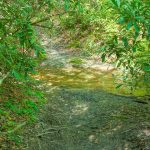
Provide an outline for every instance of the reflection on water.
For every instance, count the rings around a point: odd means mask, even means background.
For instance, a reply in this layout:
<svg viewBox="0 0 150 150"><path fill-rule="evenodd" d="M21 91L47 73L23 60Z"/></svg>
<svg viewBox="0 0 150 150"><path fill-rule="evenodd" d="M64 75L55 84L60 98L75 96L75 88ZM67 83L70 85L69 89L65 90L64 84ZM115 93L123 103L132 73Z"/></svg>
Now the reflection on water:
<svg viewBox="0 0 150 150"><path fill-rule="evenodd" d="M115 70L107 72L102 72L98 70L91 69L75 68L76 67L70 68L56 68L50 67L52 68L49 68L38 70L39 73L38 74L34 76L36 80L40 80L44 81L47 85L54 86L70 88L76 88L97 89L101 89L107 91L111 93L123 95L130 95L130 91L129 88L125 87L122 87L118 89L116 89L116 85L115 83L116 81L114 77L117 76L119 76L119 73ZM138 96L142 96L142 95L146 94L146 90L143 88L144 89L139 89L134 91L132 94Z"/></svg>

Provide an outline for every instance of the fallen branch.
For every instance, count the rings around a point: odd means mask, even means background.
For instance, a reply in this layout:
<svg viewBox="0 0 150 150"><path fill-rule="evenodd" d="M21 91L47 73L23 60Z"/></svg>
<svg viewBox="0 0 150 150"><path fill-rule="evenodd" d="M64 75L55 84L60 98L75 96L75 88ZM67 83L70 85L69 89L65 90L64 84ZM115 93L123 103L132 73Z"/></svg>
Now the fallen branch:
<svg viewBox="0 0 150 150"><path fill-rule="evenodd" d="M50 128L43 130L43 132L51 130L56 130L54 131L62 129L66 129L68 127L61 127L57 126L53 128Z"/></svg>
<svg viewBox="0 0 150 150"><path fill-rule="evenodd" d="M37 137L40 137L47 134L50 134L54 132L58 132L60 130L55 131L57 130L49 132L44 132L37 135Z"/></svg>
<svg viewBox="0 0 150 150"><path fill-rule="evenodd" d="M38 137L48 134L55 132L58 132L63 129L67 128L68 127L63 127L59 128L61 127L58 127L54 128L50 128L43 130L44 131L36 136ZM54 131L49 131L49 130L53 130Z"/></svg>
<svg viewBox="0 0 150 150"><path fill-rule="evenodd" d="M43 28L51 29L52 28L44 25L35 24L37 25L33 25L35 26Z"/></svg>

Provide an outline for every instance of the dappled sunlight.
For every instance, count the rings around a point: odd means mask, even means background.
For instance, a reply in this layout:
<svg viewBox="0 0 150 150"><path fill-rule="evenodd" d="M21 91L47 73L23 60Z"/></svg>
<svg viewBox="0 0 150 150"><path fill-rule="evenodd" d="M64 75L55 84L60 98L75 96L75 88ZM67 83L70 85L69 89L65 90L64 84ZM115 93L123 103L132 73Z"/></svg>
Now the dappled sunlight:
<svg viewBox="0 0 150 150"><path fill-rule="evenodd" d="M49 86L50 86L54 85L51 83L46 84Z"/></svg>
<svg viewBox="0 0 150 150"><path fill-rule="evenodd" d="M46 75L46 76L52 78L56 77L56 75L49 73L47 74Z"/></svg>
<svg viewBox="0 0 150 150"><path fill-rule="evenodd" d="M82 72L78 75L81 77L87 79L87 82L90 78L91 79L95 77L93 74L87 74L83 72Z"/></svg>
<svg viewBox="0 0 150 150"><path fill-rule="evenodd" d="M87 111L89 106L87 104L83 103L79 104L77 103L72 110L72 114L75 115L80 115L86 112Z"/></svg>
<svg viewBox="0 0 150 150"><path fill-rule="evenodd" d="M100 141L96 136L97 135L90 135L88 138L89 142L97 144L101 142Z"/></svg>
<svg viewBox="0 0 150 150"><path fill-rule="evenodd" d="M147 137L150 137L150 129L144 129L143 132Z"/></svg>
<svg viewBox="0 0 150 150"><path fill-rule="evenodd" d="M58 68L60 69L54 68L48 68L41 70L37 71L40 73L37 75L32 76L37 80L41 80L45 82L45 85L51 86L53 86L51 85L60 87L61 86L65 87L78 88L88 88L93 89L97 88L108 91L112 93L123 94L127 95L129 93L127 89L120 88L119 90L116 90L114 82L115 82L115 79L113 78L113 74L117 74L117 72L115 71L105 73L97 70L80 68L72 68L74 67L68 69L66 68Z"/></svg>
<svg viewBox="0 0 150 150"><path fill-rule="evenodd" d="M64 78L64 76L58 76L57 79L61 79L60 80Z"/></svg>
<svg viewBox="0 0 150 150"><path fill-rule="evenodd" d="M119 131L117 130L121 129L122 126L121 125L117 125L115 128L111 129L113 131L111 132Z"/></svg>
<svg viewBox="0 0 150 150"><path fill-rule="evenodd" d="M102 72L98 70L93 69L75 68L72 67L67 70L67 68L46 68L37 72L39 72L38 75L34 75L33 77L37 80L41 80L45 82L45 87L46 85L51 86L65 87L78 88L99 89L110 92L111 93L123 95L130 95L130 89L129 89L126 87L122 87L118 89L116 89L116 80L117 79L113 78L117 76L118 79L119 73L115 70L114 70L110 72ZM144 95L145 93L145 92L144 88L138 88L131 94L138 95Z"/></svg>
<svg viewBox="0 0 150 150"><path fill-rule="evenodd" d="M38 74L32 76L37 80L41 80L45 82L45 86L51 86L72 88L99 89L112 93L120 95L131 95L131 91L128 87L124 86L119 88L120 89L116 89L116 83L120 83L120 78L121 80L122 76L119 70L117 70L113 64L104 63L99 60L91 58L87 59L86 57L85 59L81 58L83 62L82 64L76 66L74 65L69 61L75 57L67 55L70 54L67 50L62 55L62 51L58 51L54 46L56 44L55 42L51 43L53 41L49 41L44 45L46 46L47 44L48 48L47 50L48 54L48 59L45 61L49 63L47 67L45 66L44 68L40 68L37 70ZM145 89L143 88L136 89L132 94L135 95L144 95L145 93ZM59 63L59 61L61 65L55 67L55 64ZM52 49L49 48L49 45L52 46ZM52 67L51 65L52 62ZM61 64L66 64L64 65Z"/></svg>
<svg viewBox="0 0 150 150"><path fill-rule="evenodd" d="M77 68L70 66L72 67L68 67L62 68L62 71L70 73L80 73L81 71L81 69Z"/></svg>
<svg viewBox="0 0 150 150"><path fill-rule="evenodd" d="M69 79L66 81L71 82L75 81L73 80L75 79Z"/></svg>

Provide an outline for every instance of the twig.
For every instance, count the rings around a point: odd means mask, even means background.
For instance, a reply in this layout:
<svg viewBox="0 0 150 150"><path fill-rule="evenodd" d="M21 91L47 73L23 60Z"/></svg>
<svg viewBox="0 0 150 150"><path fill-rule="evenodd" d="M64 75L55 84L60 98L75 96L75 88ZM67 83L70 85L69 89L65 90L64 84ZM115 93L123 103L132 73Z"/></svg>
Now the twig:
<svg viewBox="0 0 150 150"><path fill-rule="evenodd" d="M12 133L15 132L21 128L26 125L26 122L22 122L24 123L19 124L17 127L10 131L8 131L8 133Z"/></svg>
<svg viewBox="0 0 150 150"><path fill-rule="evenodd" d="M42 135L50 134L54 132L58 132L60 130L55 131L57 130L49 132L44 132L37 135L37 137L44 136Z"/></svg>
<svg viewBox="0 0 150 150"><path fill-rule="evenodd" d="M0 87L2 85L3 81L7 78L10 73L9 71L1 80L0 78Z"/></svg>
<svg viewBox="0 0 150 150"><path fill-rule="evenodd" d="M55 132L58 132L63 129L68 128L66 127L60 127L62 128L56 127L58 128L49 128L45 130L43 130L43 132L37 135L37 137L41 136ZM53 131L48 131L50 130L55 130ZM49 132L46 132L47 131Z"/></svg>
<svg viewBox="0 0 150 150"><path fill-rule="evenodd" d="M130 131L134 129L135 128L131 128L122 132L120 133L125 133Z"/></svg>
<svg viewBox="0 0 150 150"><path fill-rule="evenodd" d="M58 130L65 129L68 127L61 127L61 128L58 126L54 127L56 128L50 128L43 130L43 132L51 130L56 130L54 131Z"/></svg>
<svg viewBox="0 0 150 150"><path fill-rule="evenodd" d="M17 127L12 130L6 132L2 132L2 134L8 134L13 133L20 129L21 128L26 125L26 122L24 122L18 125L17 126Z"/></svg>
<svg viewBox="0 0 150 150"><path fill-rule="evenodd" d="M44 25L35 24L37 25L33 25L35 26L43 28L51 29L52 28Z"/></svg>
<svg viewBox="0 0 150 150"><path fill-rule="evenodd" d="M42 149L41 143L39 138L37 138L38 143L39 147L39 150L43 150Z"/></svg>

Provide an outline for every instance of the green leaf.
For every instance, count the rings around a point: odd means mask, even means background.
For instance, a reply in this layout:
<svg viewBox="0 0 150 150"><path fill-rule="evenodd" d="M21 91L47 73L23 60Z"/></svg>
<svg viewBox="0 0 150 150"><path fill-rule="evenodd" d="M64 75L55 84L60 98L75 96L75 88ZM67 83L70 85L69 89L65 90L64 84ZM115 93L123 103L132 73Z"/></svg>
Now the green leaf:
<svg viewBox="0 0 150 150"><path fill-rule="evenodd" d="M117 4L116 0L111 0L114 5L117 6Z"/></svg>
<svg viewBox="0 0 150 150"><path fill-rule="evenodd" d="M69 1L67 0L65 0L65 4L64 5L65 11L68 11L69 9Z"/></svg>
<svg viewBox="0 0 150 150"><path fill-rule="evenodd" d="M119 6L120 8L121 2L120 0L116 0L118 8Z"/></svg>
<svg viewBox="0 0 150 150"><path fill-rule="evenodd" d="M125 47L128 47L128 41L126 37L123 37L122 40L123 42Z"/></svg>
<svg viewBox="0 0 150 150"><path fill-rule="evenodd" d="M35 54L37 57L42 56L40 55L45 54L45 50L40 46L38 44L34 44L33 46Z"/></svg>
<svg viewBox="0 0 150 150"><path fill-rule="evenodd" d="M122 65L123 61L123 60L120 59L116 64L117 67L120 67Z"/></svg>
<svg viewBox="0 0 150 150"><path fill-rule="evenodd" d="M103 46L99 49L104 52L106 50L106 46Z"/></svg>
<svg viewBox="0 0 150 150"><path fill-rule="evenodd" d="M132 26L133 25L132 21L129 21L126 28L128 31Z"/></svg>
<svg viewBox="0 0 150 150"><path fill-rule="evenodd" d="M14 77L18 80L22 77L20 75L17 71L13 70L12 70L12 73Z"/></svg>
<svg viewBox="0 0 150 150"><path fill-rule="evenodd" d="M114 5L118 7L120 7L121 3L121 1L119 0L111 0Z"/></svg>
<svg viewBox="0 0 150 150"><path fill-rule="evenodd" d="M134 28L136 33L139 33L140 29L138 25L137 25L135 21L134 26Z"/></svg>
<svg viewBox="0 0 150 150"><path fill-rule="evenodd" d="M118 43L118 37L116 36L114 36L114 41L117 45Z"/></svg>
<svg viewBox="0 0 150 150"><path fill-rule="evenodd" d="M146 72L150 72L150 65L144 66L144 69L142 69Z"/></svg>
<svg viewBox="0 0 150 150"><path fill-rule="evenodd" d="M103 63L104 61L105 63L106 54L104 52L101 57Z"/></svg>
<svg viewBox="0 0 150 150"><path fill-rule="evenodd" d="M125 22L125 18L124 17L120 17L117 21L118 23L123 24Z"/></svg>
<svg viewBox="0 0 150 150"><path fill-rule="evenodd" d="M150 27L148 27L148 37L150 37Z"/></svg>
<svg viewBox="0 0 150 150"><path fill-rule="evenodd" d="M135 40L138 38L139 34L139 32L135 32L134 39Z"/></svg>
<svg viewBox="0 0 150 150"><path fill-rule="evenodd" d="M122 84L117 84L116 89L118 89L122 86L124 85Z"/></svg>
<svg viewBox="0 0 150 150"><path fill-rule="evenodd" d="M132 50L134 52L136 52L136 47L133 47Z"/></svg>
<svg viewBox="0 0 150 150"><path fill-rule="evenodd" d="M79 12L83 13L83 9L80 3L81 2L77 2L78 10Z"/></svg>
<svg viewBox="0 0 150 150"><path fill-rule="evenodd" d="M139 16L135 17L136 20L144 22L142 21L144 21L144 17L142 16Z"/></svg>

